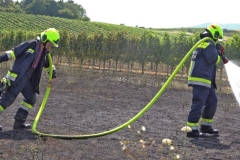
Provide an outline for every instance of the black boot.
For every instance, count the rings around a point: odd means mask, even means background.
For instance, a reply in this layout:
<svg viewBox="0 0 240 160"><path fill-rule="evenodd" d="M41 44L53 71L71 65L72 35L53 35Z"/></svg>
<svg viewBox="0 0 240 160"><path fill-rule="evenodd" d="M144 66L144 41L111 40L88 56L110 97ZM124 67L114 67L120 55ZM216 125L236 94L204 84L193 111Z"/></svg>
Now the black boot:
<svg viewBox="0 0 240 160"><path fill-rule="evenodd" d="M28 115L28 111L25 110L21 108L19 108L14 118L15 120L13 127L14 130L18 130L31 129L31 124L26 124L25 122Z"/></svg>
<svg viewBox="0 0 240 160"><path fill-rule="evenodd" d="M188 132L187 135L187 137L192 138L206 138L207 136L203 133L199 132L199 130L192 130L192 132Z"/></svg>
<svg viewBox="0 0 240 160"><path fill-rule="evenodd" d="M0 131L2 131L2 126L0 126Z"/></svg>
<svg viewBox="0 0 240 160"><path fill-rule="evenodd" d="M200 130L201 132L210 134L215 135L219 135L219 131L217 129L213 129L212 126L205 125L201 125Z"/></svg>
<svg viewBox="0 0 240 160"><path fill-rule="evenodd" d="M22 123L22 122L15 121L13 127L14 130L18 130L31 129L31 124Z"/></svg>

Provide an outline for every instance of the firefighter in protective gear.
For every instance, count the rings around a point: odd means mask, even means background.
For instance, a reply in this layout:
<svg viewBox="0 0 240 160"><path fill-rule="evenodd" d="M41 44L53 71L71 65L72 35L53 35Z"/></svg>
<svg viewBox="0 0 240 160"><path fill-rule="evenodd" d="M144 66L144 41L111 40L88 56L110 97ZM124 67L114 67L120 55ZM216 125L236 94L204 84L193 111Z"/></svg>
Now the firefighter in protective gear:
<svg viewBox="0 0 240 160"><path fill-rule="evenodd" d="M12 66L8 71L7 75L3 78L10 82L5 90L4 89L2 95L0 98L0 114L9 106L14 102L17 96L21 93L24 98L19 107L14 118L15 120L13 127L14 130L25 129L30 129L31 125L25 123L27 117L29 112L36 102L36 93L39 94L39 85L42 71L43 67L47 69L50 69L48 58L47 54L49 54L49 50L51 46L58 47L58 42L60 38L59 32L53 28L49 28L43 32L35 39L24 42L12 48L12 50L7 51L0 56L0 63L15 58L15 60ZM50 87L55 83L56 79L56 71L53 65L53 75L52 79L48 82ZM0 130L2 130L2 127L0 127Z"/></svg>
<svg viewBox="0 0 240 160"><path fill-rule="evenodd" d="M187 122L187 126L191 127L192 131L187 133L187 137L205 137L209 134L216 136L220 136L218 130L212 128L213 118L215 114L217 106L217 102L218 100L216 94L216 85L215 81L216 73L216 64L221 60L220 55L216 47L216 43L218 40L223 38L223 31L221 27L217 24L211 24L200 34L200 38L210 37L211 39L200 44L197 48L192 55L189 73L188 80L188 86L192 87L192 102L191 109L188 116ZM200 124L200 132L199 129L199 122Z"/></svg>

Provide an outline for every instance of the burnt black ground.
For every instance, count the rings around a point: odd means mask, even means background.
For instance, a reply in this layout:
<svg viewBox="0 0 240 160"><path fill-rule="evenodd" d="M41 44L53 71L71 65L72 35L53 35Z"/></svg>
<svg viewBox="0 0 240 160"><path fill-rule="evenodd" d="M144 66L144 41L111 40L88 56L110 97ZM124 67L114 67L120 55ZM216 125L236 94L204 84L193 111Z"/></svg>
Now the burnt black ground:
<svg viewBox="0 0 240 160"><path fill-rule="evenodd" d="M231 93L222 92L218 91L219 105L214 121L214 127L220 130L220 137L212 137L204 139L192 139L186 138L186 134L181 132L181 128L185 125L191 102L191 92L186 85L187 81L183 80L180 84L176 79L149 110L128 128L122 130L109 135L95 138L83 139L74 139L70 140L47 137L41 137L32 133L31 131L12 131L13 118L19 104L22 100L22 95L18 97L14 104L9 107L0 117L0 123L3 127L3 131L0 134L0 159L15 159L24 160L28 159L59 160L94 160L147 159L151 160L168 159L172 159L176 154L180 155L181 159L198 160L224 160L229 159L236 160L240 159L240 155L239 151L240 147L240 129L239 125L240 109ZM37 127L38 132L71 135L91 134L109 130L118 126L126 122L136 115L139 111L143 109L159 90L156 80L165 83L166 77L143 76L136 74L128 74L120 72L109 72L86 70L69 70L65 68L60 68L58 74L58 78L57 82L51 91L50 96L42 116ZM47 75L44 75L41 84L41 93L38 97L38 101L30 113L27 122L32 123L36 116L44 94L46 86ZM162 139L168 138L173 141L174 150L170 151L168 146L162 145ZM146 127L146 131L138 134L142 126ZM143 140L143 143L138 140Z"/></svg>

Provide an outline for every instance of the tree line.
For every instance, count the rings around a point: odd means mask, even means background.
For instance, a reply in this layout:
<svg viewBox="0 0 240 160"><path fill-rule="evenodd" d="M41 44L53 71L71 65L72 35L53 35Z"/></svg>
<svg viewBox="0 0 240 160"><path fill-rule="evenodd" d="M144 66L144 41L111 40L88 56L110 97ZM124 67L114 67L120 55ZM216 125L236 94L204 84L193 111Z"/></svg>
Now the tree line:
<svg viewBox="0 0 240 160"><path fill-rule="evenodd" d="M86 21L90 21L90 18L86 15L86 11L81 5L77 4L72 0L67 0L69 1L65 2L62 0L57 1L53 0L24 0L20 1L6 0L0 0L0 11L10 12L17 13L22 13L38 15L45 15L64 18L81 20Z"/></svg>
<svg viewBox="0 0 240 160"><path fill-rule="evenodd" d="M146 30L141 36L130 35L123 31L113 31L106 34L99 32L90 33L84 32L77 34L71 34L67 31L61 31L61 38L58 48L52 48L51 53L61 63L63 58L68 60L69 65L71 65L77 61L80 67L87 62L91 61L93 66L96 59L99 63L99 68L101 64L104 70L110 61L114 62L116 71L122 66L118 64L125 64L128 71L131 71L135 63L140 64L142 75L146 69L146 64L152 63L156 74L161 72L160 64L166 65L169 69L167 73L171 73L185 55L199 40L199 34L188 35L183 32L178 34L170 34L166 32L160 36ZM0 50L2 51L11 49L15 45L29 39L35 38L37 34L31 32L17 31L12 31L10 32L0 32ZM226 56L231 60L240 60L240 34L236 34L222 43L225 47ZM183 74L187 74L190 63L190 57L183 67L187 70ZM220 62L221 68L222 70L223 66Z"/></svg>

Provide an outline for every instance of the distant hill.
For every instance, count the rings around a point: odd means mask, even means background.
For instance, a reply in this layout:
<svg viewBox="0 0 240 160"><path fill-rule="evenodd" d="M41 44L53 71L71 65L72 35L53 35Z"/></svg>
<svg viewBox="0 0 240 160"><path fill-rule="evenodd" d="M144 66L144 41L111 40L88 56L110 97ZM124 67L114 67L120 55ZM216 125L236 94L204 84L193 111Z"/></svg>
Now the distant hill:
<svg viewBox="0 0 240 160"><path fill-rule="evenodd" d="M223 24L218 23L223 29L232 30L240 30L240 24L231 23ZM194 26L190 26L190 28L206 28L206 26L207 26L212 23L204 23L206 24L202 24Z"/></svg>

